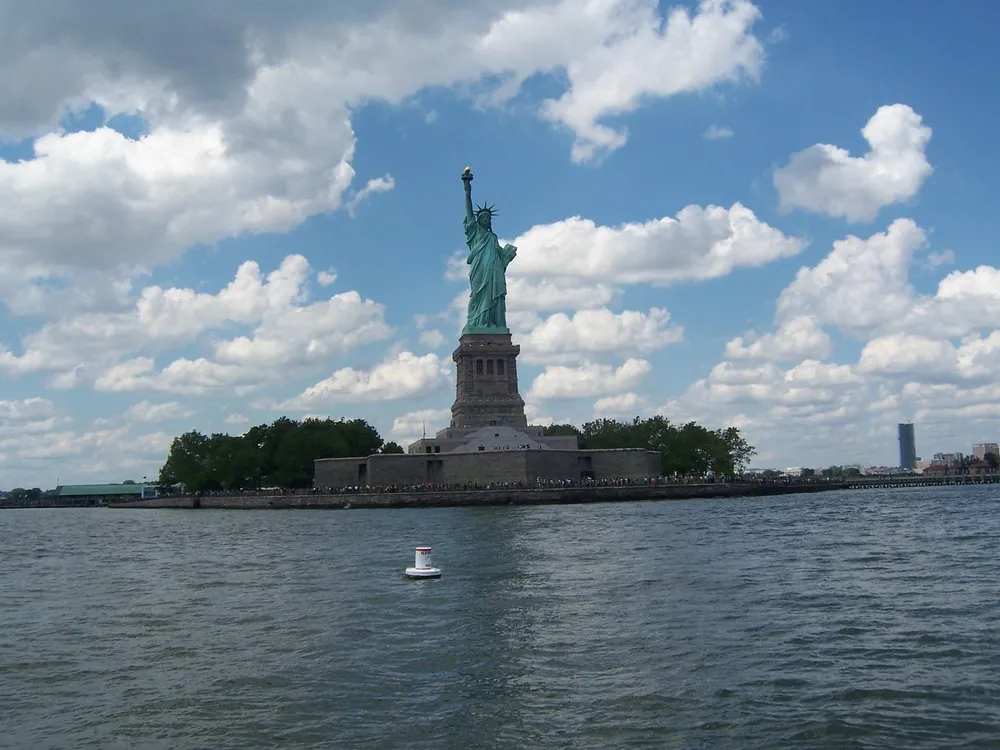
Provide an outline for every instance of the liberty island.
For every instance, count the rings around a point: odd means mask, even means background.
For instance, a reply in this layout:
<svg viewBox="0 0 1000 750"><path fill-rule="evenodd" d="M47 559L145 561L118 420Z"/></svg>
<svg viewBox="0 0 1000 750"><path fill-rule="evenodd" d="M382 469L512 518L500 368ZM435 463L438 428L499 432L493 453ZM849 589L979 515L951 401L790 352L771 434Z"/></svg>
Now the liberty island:
<svg viewBox="0 0 1000 750"><path fill-rule="evenodd" d="M500 242L493 226L496 208L485 203L477 207L472 200L473 171L467 166L461 175L465 195L463 225L468 254L469 297L466 322L452 356L457 369L456 390L449 426L408 446L406 454L382 454L345 458L326 458L315 460L314 485L318 488L354 486L410 486L423 484L524 483L533 484L539 480L642 479L661 474L661 454L641 448L581 450L578 435L546 435L543 426L529 425L518 386L517 359L521 347L513 342L506 318L507 293L506 272L518 253L515 245Z"/></svg>

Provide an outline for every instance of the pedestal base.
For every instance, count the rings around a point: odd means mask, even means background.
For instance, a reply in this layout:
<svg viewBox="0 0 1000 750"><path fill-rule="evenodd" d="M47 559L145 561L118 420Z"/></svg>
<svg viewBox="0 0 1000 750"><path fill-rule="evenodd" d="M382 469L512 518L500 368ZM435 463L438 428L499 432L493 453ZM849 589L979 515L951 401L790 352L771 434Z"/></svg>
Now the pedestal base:
<svg viewBox="0 0 1000 750"><path fill-rule="evenodd" d="M451 355L457 366L456 399L452 407L451 428L478 428L488 426L506 426L522 428L527 426L523 400L518 391L516 359L521 347L512 344L510 332L466 333L461 336L459 346Z"/></svg>

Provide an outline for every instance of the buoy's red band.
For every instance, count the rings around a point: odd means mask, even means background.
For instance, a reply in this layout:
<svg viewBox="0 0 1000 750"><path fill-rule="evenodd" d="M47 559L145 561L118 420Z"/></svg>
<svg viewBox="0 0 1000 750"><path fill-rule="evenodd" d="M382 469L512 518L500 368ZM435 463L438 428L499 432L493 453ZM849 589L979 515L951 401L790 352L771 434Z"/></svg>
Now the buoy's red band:
<svg viewBox="0 0 1000 750"><path fill-rule="evenodd" d="M414 549L417 551L430 551L433 549L430 547L418 547Z"/></svg>

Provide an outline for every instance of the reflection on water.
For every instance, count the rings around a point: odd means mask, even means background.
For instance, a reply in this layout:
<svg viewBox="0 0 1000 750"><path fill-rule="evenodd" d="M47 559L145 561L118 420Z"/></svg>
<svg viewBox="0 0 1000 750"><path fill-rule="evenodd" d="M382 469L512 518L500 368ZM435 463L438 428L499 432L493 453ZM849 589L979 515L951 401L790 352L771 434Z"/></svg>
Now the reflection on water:
<svg viewBox="0 0 1000 750"><path fill-rule="evenodd" d="M1000 667L996 491L990 486L740 500L535 508L251 512L201 511L29 510L0 512L0 716L0 748L344 748L873 747L986 747L1000 735ZM418 544L432 544L442 579L410 582L401 575Z"/></svg>

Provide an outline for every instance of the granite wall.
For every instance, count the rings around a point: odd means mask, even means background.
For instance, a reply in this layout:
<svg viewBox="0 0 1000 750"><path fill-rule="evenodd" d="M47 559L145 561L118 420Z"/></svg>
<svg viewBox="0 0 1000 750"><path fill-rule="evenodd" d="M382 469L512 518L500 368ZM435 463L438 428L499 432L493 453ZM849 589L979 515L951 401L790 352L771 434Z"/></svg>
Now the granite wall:
<svg viewBox="0 0 1000 750"><path fill-rule="evenodd" d="M596 450L588 452L592 461L594 477L599 478L617 476L631 478L639 478L655 476L659 476L662 470L661 457L658 452L642 450Z"/></svg>
<svg viewBox="0 0 1000 750"><path fill-rule="evenodd" d="M597 479L641 479L659 474L660 466L658 454L639 449L623 450L560 450L488 451L472 453L406 454L379 454L363 458L317 459L314 480L316 488L338 488L357 485L378 487L401 486L430 483L439 484L485 484L507 482L535 483L538 478L548 480L579 479L585 476Z"/></svg>
<svg viewBox="0 0 1000 750"><path fill-rule="evenodd" d="M366 476L368 459L364 457L354 457L352 458L335 458L319 459L314 462L314 486L318 488L339 488L358 485L371 484L364 480Z"/></svg>

